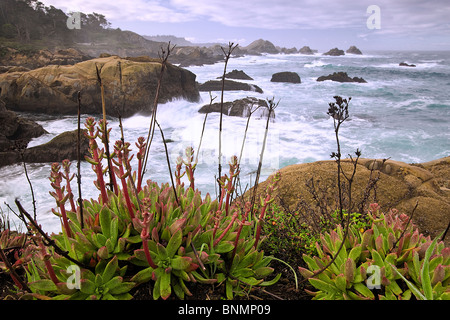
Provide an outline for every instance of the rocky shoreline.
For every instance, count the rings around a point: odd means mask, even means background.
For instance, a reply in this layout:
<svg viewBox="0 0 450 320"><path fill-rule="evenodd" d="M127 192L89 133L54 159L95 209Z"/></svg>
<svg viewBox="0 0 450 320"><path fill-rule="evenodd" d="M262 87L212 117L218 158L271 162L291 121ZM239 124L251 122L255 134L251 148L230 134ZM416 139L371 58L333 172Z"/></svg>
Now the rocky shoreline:
<svg viewBox="0 0 450 320"><path fill-rule="evenodd" d="M75 115L78 111L78 91L81 95L82 114L101 114L101 94L96 72L98 67L105 91L106 110L108 115L128 117L137 113L146 114L150 113L153 104L161 65L160 60L146 56L132 56L122 57L102 52L96 59L90 55L98 53L93 46L87 54L79 49L36 50L25 53L8 47L0 60L0 99L2 134L0 134L0 167L23 161L30 162L46 162L61 161L63 156L74 160L75 156L70 149L70 144L64 143L71 136L68 132L65 138L58 137L48 144L27 149L28 141L47 133L41 126L16 114L26 112L37 114L66 115ZM201 84L196 82L196 75L181 66L211 64L223 60L223 53L219 44L208 47L175 47L164 75L158 103L164 103L177 98L195 102L200 100L200 91L222 91L221 77ZM318 51L305 46L298 50L277 47L267 40L258 39L245 47L237 47L234 52L235 56L270 54L314 54ZM259 117L264 117L267 102L253 96L226 103L225 115L245 117L253 104L262 107L258 112ZM252 81L254 79L241 70L233 70L225 75L225 90L240 90L259 93L265 92L256 84L234 80ZM296 72L283 71L272 75L271 82L301 84L301 78ZM217 105L203 107L199 112L217 112ZM347 52L357 54L358 49L352 45Z"/></svg>

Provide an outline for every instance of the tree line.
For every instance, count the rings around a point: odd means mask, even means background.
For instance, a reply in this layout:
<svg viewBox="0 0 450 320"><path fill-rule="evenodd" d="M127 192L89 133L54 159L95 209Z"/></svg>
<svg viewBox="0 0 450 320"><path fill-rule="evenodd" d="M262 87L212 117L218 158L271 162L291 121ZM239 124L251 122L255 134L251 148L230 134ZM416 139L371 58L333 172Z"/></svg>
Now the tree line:
<svg viewBox="0 0 450 320"><path fill-rule="evenodd" d="M108 31L116 31L110 29L111 25L103 15L94 12L90 14L80 13L81 19L81 29L72 29L67 28L67 20L69 15L60 9L53 6L46 6L41 2L37 0L0 0L0 37L12 41L17 41L27 43L39 40L55 42L60 43L65 45L76 42L80 43L93 42L103 38Z"/></svg>

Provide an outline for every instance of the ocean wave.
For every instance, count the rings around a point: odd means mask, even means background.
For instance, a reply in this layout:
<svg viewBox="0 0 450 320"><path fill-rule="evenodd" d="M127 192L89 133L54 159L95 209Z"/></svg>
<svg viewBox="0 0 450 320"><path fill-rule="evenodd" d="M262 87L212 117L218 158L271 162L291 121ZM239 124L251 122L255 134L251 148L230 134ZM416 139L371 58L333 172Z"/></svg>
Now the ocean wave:
<svg viewBox="0 0 450 320"><path fill-rule="evenodd" d="M328 66L332 65L330 63L326 63L320 60L316 60L305 64L304 67L307 68L312 68Z"/></svg>

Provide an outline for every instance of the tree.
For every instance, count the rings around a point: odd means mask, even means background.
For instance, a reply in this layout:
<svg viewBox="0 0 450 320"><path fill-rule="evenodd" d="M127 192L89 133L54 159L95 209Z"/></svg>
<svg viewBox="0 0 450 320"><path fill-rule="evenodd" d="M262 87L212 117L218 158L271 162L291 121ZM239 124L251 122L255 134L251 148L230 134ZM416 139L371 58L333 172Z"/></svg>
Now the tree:
<svg viewBox="0 0 450 320"><path fill-rule="evenodd" d="M5 23L7 24L3 24L1 28L1 35L5 37L5 38L12 39L16 36L16 31L13 25L9 23Z"/></svg>

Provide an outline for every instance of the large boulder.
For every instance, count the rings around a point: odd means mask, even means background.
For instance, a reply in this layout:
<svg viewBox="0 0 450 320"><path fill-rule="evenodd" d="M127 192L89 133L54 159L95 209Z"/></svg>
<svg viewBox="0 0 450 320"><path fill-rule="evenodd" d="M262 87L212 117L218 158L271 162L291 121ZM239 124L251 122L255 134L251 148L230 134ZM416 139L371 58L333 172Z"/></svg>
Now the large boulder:
<svg viewBox="0 0 450 320"><path fill-rule="evenodd" d="M149 57L123 58L116 56L111 56L89 60L68 66L52 65L25 72L11 72L0 74L1 99L5 101L9 110L50 114L76 114L78 109L77 93L81 92L82 113L97 114L102 112L100 88L97 79L96 66L98 67L104 88L107 114L117 117L119 110L122 116L130 116L137 113L150 113L154 102L161 66L160 61ZM174 99L186 99L190 101L199 101L199 94L195 80L196 76L190 71L168 64L164 74L159 97L159 102L164 103ZM122 70L122 86L120 85L119 62Z"/></svg>
<svg viewBox="0 0 450 320"><path fill-rule="evenodd" d="M437 160L420 164L409 164L402 162L390 160L385 161L374 159L359 159L354 180L352 186L352 203L355 204L354 211L359 210L358 206L366 196L366 202L377 202L385 212L393 208L410 215L418 201L418 206L414 212L412 220L425 235L437 236L445 230L450 220L450 191L448 187L450 182L450 156ZM304 204L314 207L316 203L310 191L311 187L306 185L313 177L316 190L320 189L319 194L328 204L329 212L338 208L337 169L337 162L329 160L310 163L290 165L279 170L282 176L274 193L275 202L288 208L294 212ZM367 196L366 187L371 176L380 178L376 184L376 200L373 191ZM347 176L351 175L353 167L349 160L343 160L343 169ZM270 181L270 177L258 186L258 193L263 192ZM446 235L446 244L450 246L450 236Z"/></svg>
<svg viewBox="0 0 450 320"><path fill-rule="evenodd" d="M327 75L328 76L322 76L318 77L316 81L320 81L318 82L329 80L339 82L351 82L364 83L368 83L363 78L355 77L351 78L346 72L335 72L335 73Z"/></svg>
<svg viewBox="0 0 450 320"><path fill-rule="evenodd" d="M350 46L349 49L346 50L346 53L353 54L362 55L362 52L355 46Z"/></svg>
<svg viewBox="0 0 450 320"><path fill-rule="evenodd" d="M344 51L337 48L334 48L325 53L323 53L323 55L336 56L346 55Z"/></svg>
<svg viewBox="0 0 450 320"><path fill-rule="evenodd" d="M271 82L278 82L297 83L301 83L301 81L300 77L297 73L293 72L289 72L285 71L287 72L279 72L272 75Z"/></svg>
<svg viewBox="0 0 450 320"><path fill-rule="evenodd" d="M0 151L0 167L13 164L20 162L33 163L60 162L65 159L73 160L77 160L77 148L78 130L61 133L48 142L40 145L29 148L15 149ZM84 156L90 154L88 153L89 147L89 142L84 133L87 130L83 129L81 133L81 141L80 146L81 160L84 160Z"/></svg>
<svg viewBox="0 0 450 320"><path fill-rule="evenodd" d="M31 120L19 116L14 112L6 109L4 102L0 100L0 152L7 152L14 149L26 147L31 139L38 137L48 132L40 125ZM3 160L4 159L0 159L0 165Z"/></svg>
<svg viewBox="0 0 450 320"><path fill-rule="evenodd" d="M269 111L267 101L262 99L258 99L254 97L247 97L245 98L236 100L232 102L224 102L223 108L221 108L221 104L217 103L205 105L200 108L198 112L203 114L215 112L220 113L222 109L222 113L228 116L248 117L253 110L254 112L254 116L258 118L267 118L268 112ZM274 112L271 113L271 119L275 118Z"/></svg>
<svg viewBox="0 0 450 320"><path fill-rule="evenodd" d="M77 148L78 130L74 130L72 131L68 131L60 134L48 142L44 144L32 147L25 150L24 157L25 162L35 163L52 162L60 162L65 159L73 160L77 160ZM89 154L89 141L85 135L86 130L83 128L80 136L81 140L80 146L81 160L84 160L84 156Z"/></svg>
<svg viewBox="0 0 450 320"><path fill-rule="evenodd" d="M262 89L256 85L245 83L229 80L225 80L224 89L226 91L252 91L260 93L264 93ZM222 91L222 80L211 80L199 85L198 90L203 92L216 91Z"/></svg>

